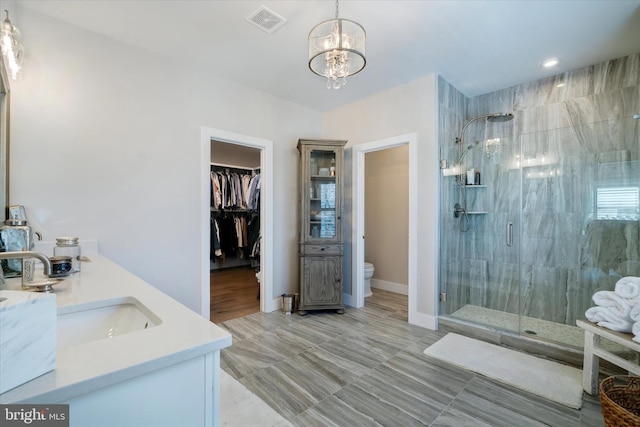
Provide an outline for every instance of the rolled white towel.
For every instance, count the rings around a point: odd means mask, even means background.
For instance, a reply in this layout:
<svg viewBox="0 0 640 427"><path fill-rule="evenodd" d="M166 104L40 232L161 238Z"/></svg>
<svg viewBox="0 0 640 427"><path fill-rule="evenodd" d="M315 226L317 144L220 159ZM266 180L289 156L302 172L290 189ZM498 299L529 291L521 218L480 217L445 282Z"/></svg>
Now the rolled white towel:
<svg viewBox="0 0 640 427"><path fill-rule="evenodd" d="M629 318L631 310L636 304L636 299L628 299L622 297L613 291L597 291L592 297L593 301L599 306L608 308L615 315L622 318Z"/></svg>
<svg viewBox="0 0 640 427"><path fill-rule="evenodd" d="M622 317L618 316L607 307L596 306L588 309L585 313L586 318L590 321L597 324L597 325L611 330L628 333L632 331L633 323L629 317Z"/></svg>
<svg viewBox="0 0 640 427"><path fill-rule="evenodd" d="M637 322L639 322L640 320L640 302L638 303L636 303L632 308L629 315L632 321Z"/></svg>
<svg viewBox="0 0 640 427"><path fill-rule="evenodd" d="M619 280L618 281L615 286L615 292L619 295L624 298L635 298L640 297L640 277L627 276L629 277L624 277Z"/></svg>
<svg viewBox="0 0 640 427"><path fill-rule="evenodd" d="M640 322L635 322L632 326L632 332L634 335L635 336L631 339L636 342L640 342Z"/></svg>

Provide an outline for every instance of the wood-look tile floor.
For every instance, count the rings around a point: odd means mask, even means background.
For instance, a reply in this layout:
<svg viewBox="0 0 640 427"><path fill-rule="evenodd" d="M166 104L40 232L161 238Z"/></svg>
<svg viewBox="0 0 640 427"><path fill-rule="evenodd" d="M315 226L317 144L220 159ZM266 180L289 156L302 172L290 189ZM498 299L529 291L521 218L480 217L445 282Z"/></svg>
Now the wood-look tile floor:
<svg viewBox="0 0 640 427"><path fill-rule="evenodd" d="M233 334L233 344L221 353L221 367L296 426L456 426L502 426L506 427L539 426L567 427L572 426L604 426L599 399L585 393L582 410L574 410L425 356L422 351L446 334L407 324L407 297L375 289L374 295L366 300L364 309L347 308L342 316L333 312L310 312L306 316L286 315L280 312L257 313L218 324Z"/></svg>

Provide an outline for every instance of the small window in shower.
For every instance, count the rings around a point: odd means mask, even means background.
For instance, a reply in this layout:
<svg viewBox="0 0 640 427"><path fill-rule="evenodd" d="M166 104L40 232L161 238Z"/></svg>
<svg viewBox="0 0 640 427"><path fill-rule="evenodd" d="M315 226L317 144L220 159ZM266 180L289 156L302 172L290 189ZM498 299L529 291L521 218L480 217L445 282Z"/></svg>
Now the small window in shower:
<svg viewBox="0 0 640 427"><path fill-rule="evenodd" d="M596 205L597 219L620 220L640 220L640 188L637 186L627 186L625 187L601 187L596 189Z"/></svg>

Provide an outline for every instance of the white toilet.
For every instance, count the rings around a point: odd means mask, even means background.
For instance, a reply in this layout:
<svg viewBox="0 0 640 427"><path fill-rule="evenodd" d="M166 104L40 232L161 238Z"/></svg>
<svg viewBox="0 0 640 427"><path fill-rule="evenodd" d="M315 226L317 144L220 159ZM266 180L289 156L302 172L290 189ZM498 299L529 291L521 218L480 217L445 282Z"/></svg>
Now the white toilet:
<svg viewBox="0 0 640 427"><path fill-rule="evenodd" d="M372 296L371 285L370 280L374 273L374 268L373 264L366 262L364 264L364 297L368 297Z"/></svg>

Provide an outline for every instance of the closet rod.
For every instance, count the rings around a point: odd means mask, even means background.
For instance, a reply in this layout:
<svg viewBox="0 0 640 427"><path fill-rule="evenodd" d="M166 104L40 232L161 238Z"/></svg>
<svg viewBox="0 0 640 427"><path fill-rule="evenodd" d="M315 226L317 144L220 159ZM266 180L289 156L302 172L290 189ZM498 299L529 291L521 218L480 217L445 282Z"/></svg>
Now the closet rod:
<svg viewBox="0 0 640 427"><path fill-rule="evenodd" d="M245 166L232 165L226 164L210 162L211 166L221 167L225 168L240 169L255 171L260 169L260 166L254 168Z"/></svg>

